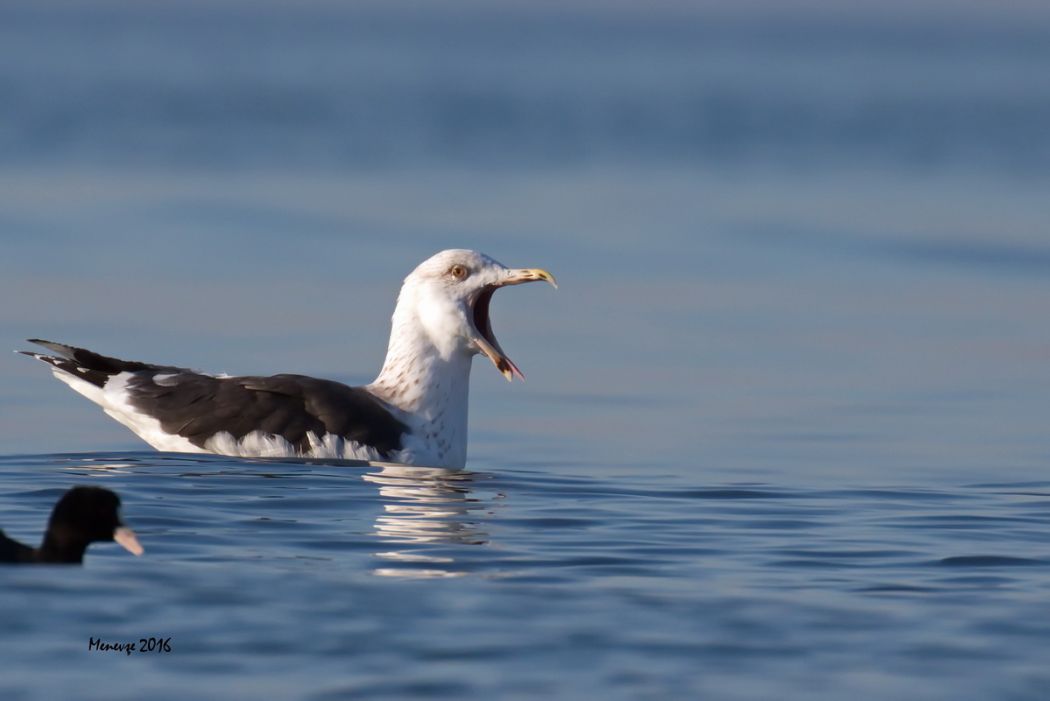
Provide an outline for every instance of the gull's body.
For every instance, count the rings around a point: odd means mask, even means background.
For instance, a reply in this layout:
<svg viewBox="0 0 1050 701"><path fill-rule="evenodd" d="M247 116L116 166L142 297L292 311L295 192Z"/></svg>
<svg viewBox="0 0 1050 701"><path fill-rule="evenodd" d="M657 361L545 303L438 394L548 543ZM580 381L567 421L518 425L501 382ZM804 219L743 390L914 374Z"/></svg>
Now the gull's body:
<svg viewBox="0 0 1050 701"><path fill-rule="evenodd" d="M503 352L492 333L487 310L492 293L501 286L537 280L555 281L549 273L538 269L509 269L478 252L448 249L424 261L405 279L394 311L387 357L375 381L361 388L299 375L229 377L204 374L183 368L119 360L83 349L34 339L57 356L27 353L51 365L54 376L92 401L156 449L168 451L212 453L249 457L302 457L358 459L461 469L466 463L469 375L473 356L483 352L508 379L521 373Z"/></svg>

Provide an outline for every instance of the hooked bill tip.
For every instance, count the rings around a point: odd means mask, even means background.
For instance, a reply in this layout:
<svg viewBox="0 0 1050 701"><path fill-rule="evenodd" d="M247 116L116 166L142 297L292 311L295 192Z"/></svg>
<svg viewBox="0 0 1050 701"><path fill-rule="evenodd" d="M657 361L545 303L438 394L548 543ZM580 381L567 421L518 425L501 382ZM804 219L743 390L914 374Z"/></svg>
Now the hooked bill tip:
<svg viewBox="0 0 1050 701"><path fill-rule="evenodd" d="M508 382L512 382L514 377L516 376L522 381L526 380L523 374L513 361L510 361L508 357L501 358L497 368Z"/></svg>

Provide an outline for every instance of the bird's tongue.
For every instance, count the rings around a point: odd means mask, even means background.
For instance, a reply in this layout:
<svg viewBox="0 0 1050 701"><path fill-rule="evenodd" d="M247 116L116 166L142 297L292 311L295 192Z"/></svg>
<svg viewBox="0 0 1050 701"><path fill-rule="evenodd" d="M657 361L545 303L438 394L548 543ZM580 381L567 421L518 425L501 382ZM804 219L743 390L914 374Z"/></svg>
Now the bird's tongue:
<svg viewBox="0 0 1050 701"><path fill-rule="evenodd" d="M501 348L492 331L489 313L489 304L496 287L488 287L481 292L474 305L474 323L477 334L475 342L481 352L487 356L509 382L515 376L524 381L524 376L520 370Z"/></svg>

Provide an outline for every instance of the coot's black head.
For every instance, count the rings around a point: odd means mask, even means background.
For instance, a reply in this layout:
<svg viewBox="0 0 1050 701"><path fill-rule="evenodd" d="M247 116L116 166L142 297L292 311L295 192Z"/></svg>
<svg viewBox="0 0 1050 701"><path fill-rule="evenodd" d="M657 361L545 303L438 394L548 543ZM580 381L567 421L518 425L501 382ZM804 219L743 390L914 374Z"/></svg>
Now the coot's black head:
<svg viewBox="0 0 1050 701"><path fill-rule="evenodd" d="M143 551L134 533L124 525L120 518L120 498L110 490L98 487L78 486L67 491L55 506L50 519L41 552L42 557L48 561L65 562L80 562L89 543L114 540L135 555L140 555Z"/></svg>

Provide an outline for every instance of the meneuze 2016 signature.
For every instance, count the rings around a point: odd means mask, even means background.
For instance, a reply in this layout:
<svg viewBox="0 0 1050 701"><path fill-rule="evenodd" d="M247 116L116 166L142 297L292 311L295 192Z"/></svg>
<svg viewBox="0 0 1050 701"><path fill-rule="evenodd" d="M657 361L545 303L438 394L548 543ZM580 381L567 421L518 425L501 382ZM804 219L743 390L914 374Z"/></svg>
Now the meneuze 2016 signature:
<svg viewBox="0 0 1050 701"><path fill-rule="evenodd" d="M129 656L134 652L147 653L154 652L161 653L172 652L171 637L163 638L140 638L137 643L133 641L113 643L106 642L90 636L88 650L99 651L122 652Z"/></svg>

